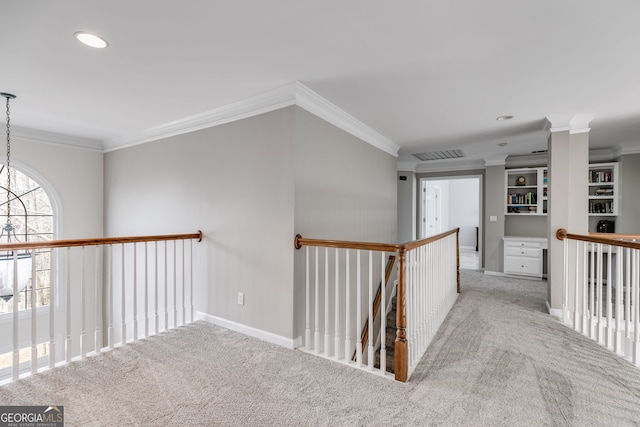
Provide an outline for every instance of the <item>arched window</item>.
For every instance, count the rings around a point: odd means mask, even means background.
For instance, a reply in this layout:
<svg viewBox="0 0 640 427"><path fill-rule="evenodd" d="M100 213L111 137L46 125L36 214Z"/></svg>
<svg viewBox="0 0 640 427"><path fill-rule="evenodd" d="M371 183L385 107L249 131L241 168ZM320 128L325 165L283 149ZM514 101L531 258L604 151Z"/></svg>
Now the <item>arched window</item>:
<svg viewBox="0 0 640 427"><path fill-rule="evenodd" d="M12 223L16 226L16 235L19 241L26 242L49 240L53 240L53 212L50 200L40 184L27 175L12 166L11 171L11 191L9 195L11 216ZM48 306L50 302L51 273L51 249L46 249L37 250L32 254L35 265L36 280L32 279L18 296L19 310L31 309L32 292L36 292L36 307ZM0 224L6 224L8 203L7 190L7 179L5 165L1 165L0 170ZM0 298L0 314L11 312L13 301L5 301Z"/></svg>

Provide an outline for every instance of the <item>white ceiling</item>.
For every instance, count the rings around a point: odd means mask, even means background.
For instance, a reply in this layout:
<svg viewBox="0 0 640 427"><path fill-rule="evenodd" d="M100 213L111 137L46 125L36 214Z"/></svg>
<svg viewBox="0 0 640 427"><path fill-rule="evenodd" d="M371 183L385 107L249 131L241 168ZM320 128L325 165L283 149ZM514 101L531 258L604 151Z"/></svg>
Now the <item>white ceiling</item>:
<svg viewBox="0 0 640 427"><path fill-rule="evenodd" d="M640 152L640 2L588 0L486 1L264 0L215 1L211 0L57 0L0 0L0 91L15 93L19 97L11 103L12 125L58 133L99 142L104 148L113 142L298 81L400 146L399 162L418 162L411 154L450 148L462 149L470 159L487 159L507 155L521 155L546 148L545 116L580 113L592 116L590 140L592 149L611 148ZM77 30L93 31L107 39L111 46L103 50L91 50L72 38ZM514 115L513 121L495 121L499 115Z"/></svg>

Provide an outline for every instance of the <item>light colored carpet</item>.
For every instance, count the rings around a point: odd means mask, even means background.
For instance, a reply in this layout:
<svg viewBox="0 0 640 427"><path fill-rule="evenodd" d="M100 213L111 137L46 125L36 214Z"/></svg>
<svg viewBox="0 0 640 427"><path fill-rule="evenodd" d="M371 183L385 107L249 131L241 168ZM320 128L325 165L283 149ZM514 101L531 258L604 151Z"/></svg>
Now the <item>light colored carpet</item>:
<svg viewBox="0 0 640 427"><path fill-rule="evenodd" d="M613 426L636 425L640 422L640 370L549 317L544 311L546 283L486 276L479 272L463 271L463 292L409 383L402 384L307 354L282 348L204 323L196 323L117 349L112 352L0 387L1 404L65 405L66 425L243 426L325 425L330 426L447 425L530 425Z"/></svg>
<svg viewBox="0 0 640 427"><path fill-rule="evenodd" d="M480 270L479 253L475 249L461 248L460 247L459 254L460 268L463 269Z"/></svg>

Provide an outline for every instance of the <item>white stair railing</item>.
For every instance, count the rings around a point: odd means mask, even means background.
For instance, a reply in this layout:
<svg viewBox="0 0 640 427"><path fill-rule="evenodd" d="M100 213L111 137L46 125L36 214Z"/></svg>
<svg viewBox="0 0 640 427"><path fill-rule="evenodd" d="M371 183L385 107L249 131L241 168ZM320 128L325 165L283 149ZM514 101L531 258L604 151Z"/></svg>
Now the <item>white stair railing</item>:
<svg viewBox="0 0 640 427"><path fill-rule="evenodd" d="M563 321L574 329L640 367L640 250L639 235L612 235L592 234L588 236L571 234L561 229L555 234L564 243L563 317Z"/></svg>
<svg viewBox="0 0 640 427"><path fill-rule="evenodd" d="M27 292L16 293L9 302L10 312L0 314L0 383L4 383L98 353L193 321L193 264L195 260L193 239L201 240L202 233L191 234L14 243L0 245L0 255L7 252L32 251L31 279L27 285ZM41 273L42 263L35 261L40 254L46 254L48 261L46 278ZM42 295L40 280L47 280L48 295ZM48 300L46 304L37 304L37 292L41 299ZM165 314L164 319L158 315L163 305ZM31 302L25 305L25 297ZM174 315L169 317L170 308Z"/></svg>
<svg viewBox="0 0 640 427"><path fill-rule="evenodd" d="M407 251L406 257L407 279L407 334L409 345L408 376L410 377L457 298L458 294L458 261L457 234L449 234L443 238Z"/></svg>
<svg viewBox="0 0 640 427"><path fill-rule="evenodd" d="M397 278L396 336L393 367L396 380L405 382L414 370L459 294L459 273L458 228L430 238L401 245L391 244L309 239L296 235L295 247L300 250L304 245L305 320L303 350L382 375L386 375L386 309L393 292L391 287L379 286L387 283L386 270L387 260L390 255L398 259ZM380 303L375 302L378 287L385 291L380 291ZM373 312L376 306L381 307L380 313ZM376 363L376 354L379 350L379 361ZM367 330L362 333L365 323Z"/></svg>

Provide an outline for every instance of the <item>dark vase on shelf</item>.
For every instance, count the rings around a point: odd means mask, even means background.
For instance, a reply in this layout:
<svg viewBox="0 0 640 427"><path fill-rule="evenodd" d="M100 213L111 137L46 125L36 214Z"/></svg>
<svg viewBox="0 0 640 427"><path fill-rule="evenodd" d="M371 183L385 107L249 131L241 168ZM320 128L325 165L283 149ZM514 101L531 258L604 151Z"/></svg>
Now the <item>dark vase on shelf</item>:
<svg viewBox="0 0 640 427"><path fill-rule="evenodd" d="M615 231L615 223L614 221L606 220L599 220L597 224L597 232L602 233L614 233Z"/></svg>

